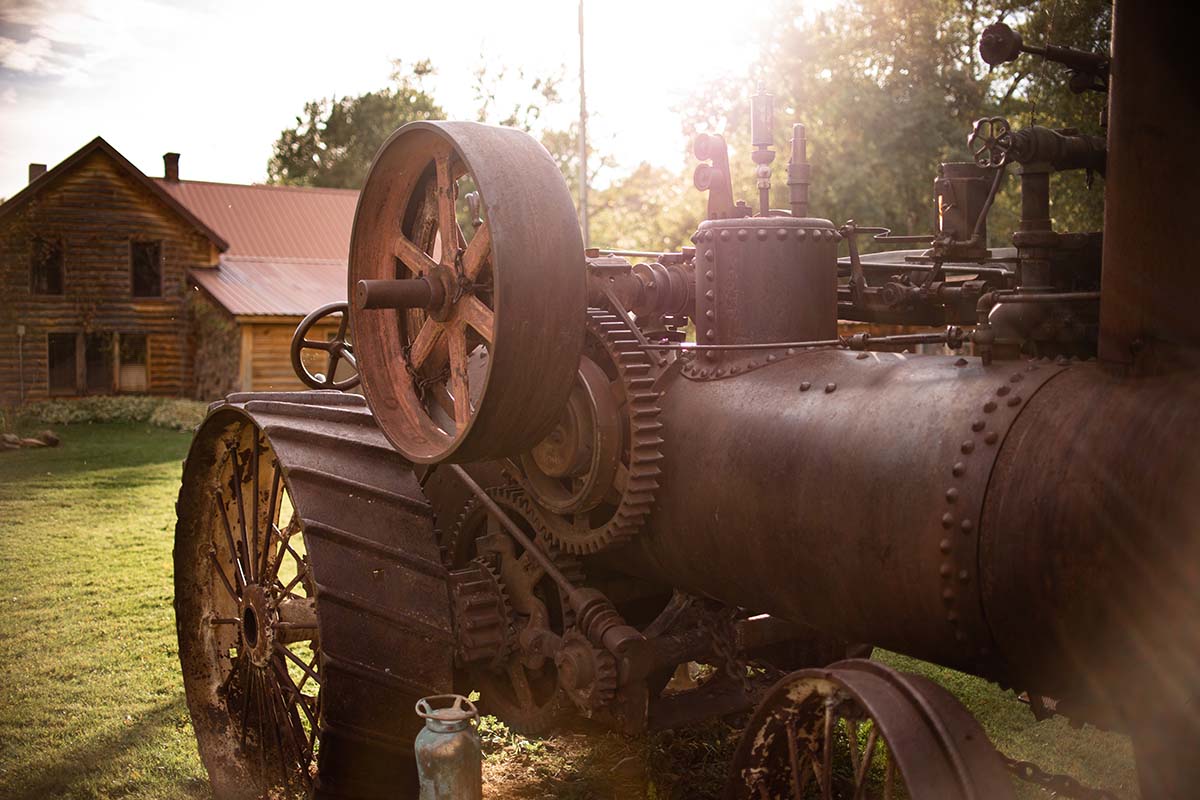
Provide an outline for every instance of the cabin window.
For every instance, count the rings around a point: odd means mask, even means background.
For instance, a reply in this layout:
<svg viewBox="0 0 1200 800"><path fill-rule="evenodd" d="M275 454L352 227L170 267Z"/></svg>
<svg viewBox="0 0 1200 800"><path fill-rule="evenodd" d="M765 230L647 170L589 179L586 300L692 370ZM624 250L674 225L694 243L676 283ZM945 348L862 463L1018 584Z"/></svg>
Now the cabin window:
<svg viewBox="0 0 1200 800"><path fill-rule="evenodd" d="M90 333L85 336L85 353L86 389L89 394L106 394L113 392L114 372L113 364L114 350L114 341L112 333Z"/></svg>
<svg viewBox="0 0 1200 800"><path fill-rule="evenodd" d="M162 265L161 242L153 241L131 241L132 297L162 297Z"/></svg>
<svg viewBox="0 0 1200 800"><path fill-rule="evenodd" d="M148 387L148 349L146 334L137 334L121 333L119 339L119 347L118 390L122 392L145 392Z"/></svg>
<svg viewBox="0 0 1200 800"><path fill-rule="evenodd" d="M64 291L64 268L63 245L61 240L37 237L32 240L31 253L31 289L33 294L46 295L62 295Z"/></svg>
<svg viewBox="0 0 1200 800"><path fill-rule="evenodd" d="M76 351L77 333L49 333L48 338L48 392L53 395L76 394Z"/></svg>

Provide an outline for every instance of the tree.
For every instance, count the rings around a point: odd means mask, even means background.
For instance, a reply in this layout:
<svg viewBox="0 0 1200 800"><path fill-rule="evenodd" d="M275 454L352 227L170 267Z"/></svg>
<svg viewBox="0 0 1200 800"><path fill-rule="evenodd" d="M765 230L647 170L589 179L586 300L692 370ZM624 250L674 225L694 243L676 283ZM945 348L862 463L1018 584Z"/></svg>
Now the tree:
<svg viewBox="0 0 1200 800"><path fill-rule="evenodd" d="M775 20L794 20L793 24L775 24L763 32L762 59L754 74L705 86L688 105L685 132L722 131L731 145L735 188L747 194L754 183L749 153L749 90L756 76L776 95L778 149L784 154L794 116L805 124L813 168L812 207L815 214L840 221L854 217L862 225L883 225L903 233L927 233L935 226L931 185L938 162L970 159L965 142L974 119L1003 113L1015 126L1029 124L1030 109L1037 104L1036 124L1074 127L1099 134L1097 112L1104 98L1070 96L1062 68L1023 55L1019 61L990 71L978 56L978 42L984 26L1004 16L1031 44L1048 40L1093 51L1106 48L1112 5L1106 0L1014 0L973 0L852 0L836 10L805 16L803 0L776 0ZM1082 174L1057 177L1054 213L1058 229L1093 230L1100 228L1101 190L1086 191ZM993 244L999 244L1016 225L1016 181L1010 178L992 219ZM777 161L773 205L785 206L788 193Z"/></svg>
<svg viewBox="0 0 1200 800"><path fill-rule="evenodd" d="M444 118L443 110L423 87L424 79L434 72L430 61L419 61L406 73L396 61L390 87L354 97L326 98L308 102L293 127L283 130L274 145L268 165L268 183L339 188L359 188L364 181L375 154L395 129L410 121Z"/></svg>

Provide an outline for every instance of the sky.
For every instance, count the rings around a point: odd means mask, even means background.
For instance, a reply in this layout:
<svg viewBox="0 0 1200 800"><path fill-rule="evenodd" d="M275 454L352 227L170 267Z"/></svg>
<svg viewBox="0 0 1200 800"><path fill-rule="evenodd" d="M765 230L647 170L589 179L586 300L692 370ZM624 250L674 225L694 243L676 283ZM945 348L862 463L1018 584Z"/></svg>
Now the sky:
<svg viewBox="0 0 1200 800"><path fill-rule="evenodd" d="M312 98L358 94L386 86L394 58L408 64L429 57L437 71L429 86L450 117L474 119L473 72L481 62L491 71L524 69L530 75L562 73L564 101L551 122L565 127L578 111L577 0L396 0L384 3L355 0L267 2L247 0L0 0L0 198L13 195L25 184L30 161L54 165L99 134L148 175L162 175L162 153L180 151L182 178L245 183L264 181L272 143ZM586 69L590 139L627 171L642 161L682 169L687 148L676 112L693 88L718 76L746 77L748 95L765 3L747 4L743 11L727 0L586 0ZM834 0L812 0L823 7Z"/></svg>

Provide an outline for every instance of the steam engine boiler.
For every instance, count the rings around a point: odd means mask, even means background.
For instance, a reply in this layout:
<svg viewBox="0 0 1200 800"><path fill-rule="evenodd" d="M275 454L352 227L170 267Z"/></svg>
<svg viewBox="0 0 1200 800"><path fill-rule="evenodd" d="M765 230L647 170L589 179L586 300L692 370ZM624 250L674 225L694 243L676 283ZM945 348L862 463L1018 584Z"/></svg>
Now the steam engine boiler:
<svg viewBox="0 0 1200 800"><path fill-rule="evenodd" d="M768 95L754 98L755 203L735 202L725 141L700 136L695 181L709 202L690 246L669 254L585 250L570 194L552 158L526 133L467 122L418 122L399 128L378 153L359 200L350 247L349 302L315 310L295 334L293 361L313 392L235 394L213 405L185 461L175 555L177 620L185 688L202 756L218 798L304 791L320 797L392 798L412 791L416 699L442 691L479 691L480 705L521 732L546 733L580 715L631 734L754 709L730 773L727 797L1012 797L1014 764L996 751L976 721L941 687L863 657L878 646L985 677L1026 696L1033 711L1129 733L1145 798L1194 796L1200 666L1200 392L1195 281L1180 250L1200 207L1190 138L1200 126L1200 97L1165 3L1119 3L1111 55L1029 45L1000 23L986 30L980 52L992 64L1038 54L1064 65L1082 91L1110 91L1106 130L1093 135L983 119L965 131L970 160L939 165L935 181L937 230L914 236L816 217L804 127L794 125L786 172L790 208L770 208L773 116ZM1106 175L1104 232L1060 232L1051 223L1050 176L1074 169ZM1005 180L1020 183L1021 219L1008 247L989 247L987 216ZM680 688L671 677L689 661L714 667L696 688ZM307 338L317 319L342 316L333 340ZM839 321L904 326L899 334L839 328ZM864 252L866 240L912 248Z"/></svg>

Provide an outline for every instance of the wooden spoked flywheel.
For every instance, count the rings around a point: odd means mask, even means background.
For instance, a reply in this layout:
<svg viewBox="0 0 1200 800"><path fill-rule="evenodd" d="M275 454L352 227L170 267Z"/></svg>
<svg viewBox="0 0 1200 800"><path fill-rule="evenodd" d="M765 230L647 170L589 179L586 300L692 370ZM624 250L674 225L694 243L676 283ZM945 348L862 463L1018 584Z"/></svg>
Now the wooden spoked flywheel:
<svg viewBox="0 0 1200 800"><path fill-rule="evenodd" d="M349 291L354 300L351 322L365 394L384 433L399 451L414 462L469 462L517 454L539 441L554 424L571 390L582 349L585 308L585 267L582 239L569 192L555 163L539 143L520 131L464 122L416 122L398 129L377 155L360 196L351 241Z"/></svg>

